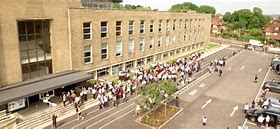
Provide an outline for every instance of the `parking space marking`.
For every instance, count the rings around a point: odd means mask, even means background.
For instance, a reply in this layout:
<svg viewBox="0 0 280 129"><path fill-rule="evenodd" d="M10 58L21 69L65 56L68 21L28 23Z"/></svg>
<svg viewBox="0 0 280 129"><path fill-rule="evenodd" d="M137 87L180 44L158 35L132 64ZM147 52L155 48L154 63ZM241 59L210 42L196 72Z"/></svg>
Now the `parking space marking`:
<svg viewBox="0 0 280 129"><path fill-rule="evenodd" d="M192 96L196 94L197 92L196 88L195 90L194 88L192 91L187 94Z"/></svg>
<svg viewBox="0 0 280 129"><path fill-rule="evenodd" d="M244 66L243 66L239 69L242 70L246 67Z"/></svg>
<svg viewBox="0 0 280 129"><path fill-rule="evenodd" d="M200 88L204 88L206 84L205 83L201 83L199 86Z"/></svg>
<svg viewBox="0 0 280 129"><path fill-rule="evenodd" d="M133 109L128 112L122 115L107 123L99 128L100 129L101 129L110 124L121 118L130 113L134 111L136 109Z"/></svg>

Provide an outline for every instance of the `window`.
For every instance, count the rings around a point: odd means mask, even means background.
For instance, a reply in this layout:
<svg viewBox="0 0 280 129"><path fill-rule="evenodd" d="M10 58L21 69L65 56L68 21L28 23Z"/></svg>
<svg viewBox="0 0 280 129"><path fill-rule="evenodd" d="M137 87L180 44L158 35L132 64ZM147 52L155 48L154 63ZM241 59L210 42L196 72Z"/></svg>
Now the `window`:
<svg viewBox="0 0 280 129"><path fill-rule="evenodd" d="M186 37L187 37L185 33L184 37L183 41L184 39L184 43L186 41Z"/></svg>
<svg viewBox="0 0 280 129"><path fill-rule="evenodd" d="M107 23L108 22L101 22L101 37L107 37L108 30Z"/></svg>
<svg viewBox="0 0 280 129"><path fill-rule="evenodd" d="M179 54L181 51L181 49L177 49L176 52L176 54Z"/></svg>
<svg viewBox="0 0 280 129"><path fill-rule="evenodd" d="M158 37L158 47L161 47L162 41L162 36L160 34Z"/></svg>
<svg viewBox="0 0 280 129"><path fill-rule="evenodd" d="M174 19L173 24L173 30L177 29L176 28L176 19Z"/></svg>
<svg viewBox="0 0 280 129"><path fill-rule="evenodd" d="M166 20L166 31L169 31L170 25L169 27L170 23L170 20Z"/></svg>
<svg viewBox="0 0 280 129"><path fill-rule="evenodd" d="M181 18L180 21L180 29L182 29L183 23Z"/></svg>
<svg viewBox="0 0 280 129"><path fill-rule="evenodd" d="M153 58L154 60L154 56L148 56L147 59L147 63L150 63L154 61Z"/></svg>
<svg viewBox="0 0 280 129"><path fill-rule="evenodd" d="M133 65L134 61L129 61L125 63L125 70L127 70L133 68Z"/></svg>
<svg viewBox="0 0 280 129"><path fill-rule="evenodd" d="M90 40L92 38L91 35L91 23L90 22L86 22L84 23L83 24L83 39L86 40Z"/></svg>
<svg viewBox="0 0 280 129"><path fill-rule="evenodd" d="M134 34L134 22L135 21L131 20L129 22L129 34L132 35Z"/></svg>
<svg viewBox="0 0 280 129"><path fill-rule="evenodd" d="M84 46L84 63L86 64L91 63L91 46Z"/></svg>
<svg viewBox="0 0 280 129"><path fill-rule="evenodd" d="M122 27L121 26L122 22L120 21L116 21L116 36L121 36L121 29Z"/></svg>
<svg viewBox="0 0 280 129"><path fill-rule="evenodd" d="M173 34L172 37L172 44L175 44L175 34Z"/></svg>
<svg viewBox="0 0 280 129"><path fill-rule="evenodd" d="M116 49L115 53L116 51L116 55L117 57L122 55L122 42L120 41L116 41L116 47L115 45Z"/></svg>
<svg viewBox="0 0 280 129"><path fill-rule="evenodd" d="M168 52L164 52L166 53L163 53L163 58L168 57Z"/></svg>
<svg viewBox="0 0 280 129"><path fill-rule="evenodd" d="M144 58L139 58L141 59L137 59L137 67L142 66L140 65L144 65Z"/></svg>
<svg viewBox="0 0 280 129"><path fill-rule="evenodd" d="M101 77L104 76L109 75L109 67L105 68L97 70L97 77Z"/></svg>
<svg viewBox="0 0 280 129"><path fill-rule="evenodd" d="M170 38L168 34L166 34L166 46L170 45L169 44L169 40Z"/></svg>
<svg viewBox="0 0 280 129"><path fill-rule="evenodd" d="M159 61L161 59L162 55L163 54L157 54L156 57L156 59L154 60Z"/></svg>
<svg viewBox="0 0 280 129"><path fill-rule="evenodd" d="M162 30L162 20L159 20L158 29L159 32L163 31Z"/></svg>
<svg viewBox="0 0 280 129"><path fill-rule="evenodd" d="M172 52L171 50L169 55L172 56L176 53L175 52L173 49Z"/></svg>
<svg viewBox="0 0 280 129"><path fill-rule="evenodd" d="M179 40L179 43L182 43L181 33L179 33L179 38L178 36Z"/></svg>
<svg viewBox="0 0 280 129"><path fill-rule="evenodd" d="M152 49L153 49L154 43L154 37L152 36L150 36L150 41L149 48Z"/></svg>
<svg viewBox="0 0 280 129"><path fill-rule="evenodd" d="M140 34L143 34L145 30L145 20L141 20L140 23Z"/></svg>
<svg viewBox="0 0 280 129"><path fill-rule="evenodd" d="M154 26L154 20L150 20L150 32L153 32Z"/></svg>
<svg viewBox="0 0 280 129"><path fill-rule="evenodd" d="M184 27L186 30L188 21L186 18L185 21L185 27Z"/></svg>
<svg viewBox="0 0 280 129"><path fill-rule="evenodd" d="M108 43L102 43L101 46L101 59L107 59L108 57Z"/></svg>
<svg viewBox="0 0 280 129"><path fill-rule="evenodd" d="M140 51L144 51L145 41L144 43L144 38L142 36L139 41L139 45Z"/></svg>
<svg viewBox="0 0 280 129"><path fill-rule="evenodd" d="M189 22L189 28L192 28L192 19L190 19Z"/></svg>
<svg viewBox="0 0 280 129"><path fill-rule="evenodd" d="M134 52L134 39L130 39L129 42L129 54L135 53Z"/></svg>
<svg viewBox="0 0 280 129"><path fill-rule="evenodd" d="M120 64L112 66L112 74L116 74L120 72L121 70L122 72L122 66L123 65Z"/></svg>
<svg viewBox="0 0 280 129"><path fill-rule="evenodd" d="M187 51L186 50L186 47L185 47L180 50L183 52Z"/></svg>

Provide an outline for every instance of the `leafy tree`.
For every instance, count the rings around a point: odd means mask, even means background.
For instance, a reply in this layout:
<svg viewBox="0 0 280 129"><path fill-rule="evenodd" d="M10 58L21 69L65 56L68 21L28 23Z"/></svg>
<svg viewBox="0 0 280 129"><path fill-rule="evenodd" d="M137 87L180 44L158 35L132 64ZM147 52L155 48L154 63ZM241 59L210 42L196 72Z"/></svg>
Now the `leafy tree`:
<svg viewBox="0 0 280 129"><path fill-rule="evenodd" d="M212 14L212 16L215 15L216 11L216 9L214 7L206 5L203 5L199 7L197 11L199 13L203 13Z"/></svg>
<svg viewBox="0 0 280 129"><path fill-rule="evenodd" d="M123 9L123 7L124 9L123 4L117 3L113 3L113 4L112 8L115 9Z"/></svg>
<svg viewBox="0 0 280 129"><path fill-rule="evenodd" d="M199 7L196 5L190 2L185 2L181 4L172 5L170 11L175 12L189 11L189 10L193 11L197 11Z"/></svg>
<svg viewBox="0 0 280 129"><path fill-rule="evenodd" d="M226 12L223 16L223 20L226 22L231 22L232 18L232 14L230 12Z"/></svg>

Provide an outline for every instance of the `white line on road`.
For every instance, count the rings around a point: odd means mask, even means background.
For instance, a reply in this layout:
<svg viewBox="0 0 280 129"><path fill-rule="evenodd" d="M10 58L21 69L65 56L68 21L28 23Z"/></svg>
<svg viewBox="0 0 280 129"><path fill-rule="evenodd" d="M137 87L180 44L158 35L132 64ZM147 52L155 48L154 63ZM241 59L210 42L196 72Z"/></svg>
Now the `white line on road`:
<svg viewBox="0 0 280 129"><path fill-rule="evenodd" d="M208 99L210 100L207 100L205 104L201 107L202 109L206 107L210 102L211 104L212 99Z"/></svg>
<svg viewBox="0 0 280 129"><path fill-rule="evenodd" d="M101 129L108 125L121 118L135 110L136 109L133 109L128 112L122 115L107 123L99 128L100 129Z"/></svg>
<svg viewBox="0 0 280 129"><path fill-rule="evenodd" d="M244 66L243 66L239 69L242 70L246 67Z"/></svg>
<svg viewBox="0 0 280 129"><path fill-rule="evenodd" d="M192 91L187 94L190 95L192 96L196 94L197 92L197 90L193 89Z"/></svg>
<svg viewBox="0 0 280 129"><path fill-rule="evenodd" d="M254 100L256 101L257 98L261 90L263 85L265 82L266 78L267 78L269 73L271 69L271 67L268 68L270 69L268 69L264 79L262 83L256 96ZM246 122L247 124L248 119L245 119L245 120L242 126L244 129Z"/></svg>
<svg viewBox="0 0 280 129"><path fill-rule="evenodd" d="M261 72L262 69L261 68L257 71L260 72Z"/></svg>
<svg viewBox="0 0 280 129"><path fill-rule="evenodd" d="M231 111L230 117L232 117L234 115L235 111L239 110L238 109L238 105L234 107L232 113Z"/></svg>
<svg viewBox="0 0 280 129"><path fill-rule="evenodd" d="M204 88L206 84L205 83L201 83L199 86L200 88Z"/></svg>
<svg viewBox="0 0 280 129"><path fill-rule="evenodd" d="M230 71L233 69L231 67L227 69Z"/></svg>
<svg viewBox="0 0 280 129"><path fill-rule="evenodd" d="M86 127L85 129L88 129L94 125L112 116L124 110L124 109L128 109L127 108L132 106L133 105L135 104L133 103L129 105L124 108L123 108L120 110L106 117L105 117L102 119L92 124L91 125ZM76 126L70 129L75 129L73 128L78 127Z"/></svg>

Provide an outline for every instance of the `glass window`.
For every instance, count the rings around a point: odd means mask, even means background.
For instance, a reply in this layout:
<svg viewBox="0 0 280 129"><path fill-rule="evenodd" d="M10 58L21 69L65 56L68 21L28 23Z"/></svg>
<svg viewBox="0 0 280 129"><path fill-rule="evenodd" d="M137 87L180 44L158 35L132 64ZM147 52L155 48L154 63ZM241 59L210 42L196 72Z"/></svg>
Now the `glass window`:
<svg viewBox="0 0 280 129"><path fill-rule="evenodd" d="M122 33L121 29L122 31L122 25L121 27L122 23L121 21L116 21L116 36L121 36L121 31Z"/></svg>
<svg viewBox="0 0 280 129"><path fill-rule="evenodd" d="M162 41L162 36L160 34L158 37L158 47L161 47Z"/></svg>
<svg viewBox="0 0 280 129"><path fill-rule="evenodd" d="M109 67L105 68L97 70L97 77L101 77L104 76L109 75Z"/></svg>
<svg viewBox="0 0 280 129"><path fill-rule="evenodd" d="M108 59L108 43L102 43L101 46L101 59Z"/></svg>
<svg viewBox="0 0 280 129"><path fill-rule="evenodd" d="M134 67L133 66L134 61L129 61L125 63L125 70L128 70Z"/></svg>
<svg viewBox="0 0 280 129"><path fill-rule="evenodd" d="M147 63L150 63L154 61L154 56L148 56L147 59Z"/></svg>
<svg viewBox="0 0 280 129"><path fill-rule="evenodd" d="M135 53L134 52L134 39L130 39L129 42L129 54Z"/></svg>
<svg viewBox="0 0 280 129"><path fill-rule="evenodd" d="M91 46L84 46L84 63L87 64L92 62L91 59Z"/></svg>
<svg viewBox="0 0 280 129"><path fill-rule="evenodd" d="M90 40L92 38L91 29L91 22L84 22L83 25L83 36L84 40Z"/></svg>
<svg viewBox="0 0 280 129"><path fill-rule="evenodd" d="M169 42L170 37L167 33L166 36L166 46L168 46L170 41Z"/></svg>
<svg viewBox="0 0 280 129"><path fill-rule="evenodd" d="M141 20L140 23L140 34L143 34L145 31L145 20Z"/></svg>
<svg viewBox="0 0 280 129"><path fill-rule="evenodd" d="M166 20L166 31L169 31L170 27L170 20Z"/></svg>
<svg viewBox="0 0 280 129"><path fill-rule="evenodd" d="M180 29L182 29L183 23L181 18L180 21Z"/></svg>
<svg viewBox="0 0 280 129"><path fill-rule="evenodd" d="M137 67L144 65L144 58L139 58L141 59L137 59Z"/></svg>
<svg viewBox="0 0 280 129"><path fill-rule="evenodd" d="M185 19L185 28L184 26L185 30L187 27L188 19Z"/></svg>
<svg viewBox="0 0 280 129"><path fill-rule="evenodd" d="M175 52L173 49L172 52L171 50L169 55L172 56L176 53Z"/></svg>
<svg viewBox="0 0 280 129"><path fill-rule="evenodd" d="M135 21L131 20L129 22L129 34L132 35L134 34L134 22Z"/></svg>
<svg viewBox="0 0 280 129"><path fill-rule="evenodd" d="M116 74L120 72L121 70L122 72L122 64L120 64L112 66L112 74Z"/></svg>
<svg viewBox="0 0 280 129"><path fill-rule="evenodd" d="M142 36L139 41L139 45L140 51L144 51L144 50L145 46L144 48L145 44L144 39Z"/></svg>
<svg viewBox="0 0 280 129"><path fill-rule="evenodd" d="M159 32L163 31L162 30L162 20L159 20L158 29Z"/></svg>
<svg viewBox="0 0 280 129"><path fill-rule="evenodd" d="M156 57L155 61L159 61L161 59L162 55L163 54L157 54Z"/></svg>
<svg viewBox="0 0 280 129"><path fill-rule="evenodd" d="M150 41L149 48L152 49L153 49L154 45L154 36L150 36Z"/></svg>
<svg viewBox="0 0 280 129"><path fill-rule="evenodd" d="M163 58L169 57L167 56L169 55L168 52L164 52L163 54Z"/></svg>
<svg viewBox="0 0 280 129"><path fill-rule="evenodd" d="M173 24L173 30L177 29L176 28L176 19L174 19Z"/></svg>
<svg viewBox="0 0 280 129"><path fill-rule="evenodd" d="M153 32L154 28L154 20L150 20L150 32Z"/></svg>
<svg viewBox="0 0 280 129"><path fill-rule="evenodd" d="M120 41L116 41L116 45L115 48L116 46L116 50L115 53L116 51L116 56L121 56L122 54L122 42Z"/></svg>
<svg viewBox="0 0 280 129"><path fill-rule="evenodd" d="M107 37L108 35L107 36L108 30L107 21L103 22L101 22L101 37Z"/></svg>

